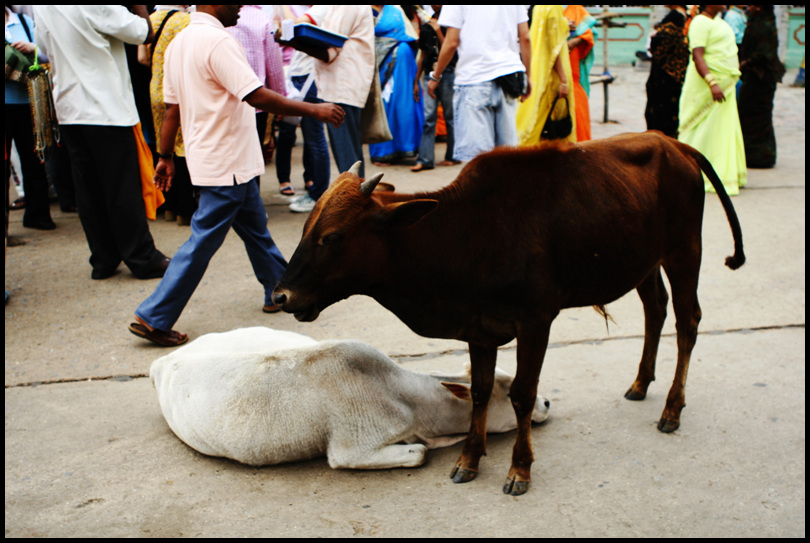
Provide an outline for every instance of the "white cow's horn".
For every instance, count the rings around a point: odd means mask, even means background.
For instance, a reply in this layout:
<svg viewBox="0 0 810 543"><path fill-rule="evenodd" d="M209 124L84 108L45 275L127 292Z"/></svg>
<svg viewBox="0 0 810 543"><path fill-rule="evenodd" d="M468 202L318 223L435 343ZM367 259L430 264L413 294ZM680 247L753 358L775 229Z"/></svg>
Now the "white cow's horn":
<svg viewBox="0 0 810 543"><path fill-rule="evenodd" d="M371 195L375 188L382 178L384 174L383 173L379 173L366 180L361 184L360 188L360 192L364 195L368 196Z"/></svg>
<svg viewBox="0 0 810 543"><path fill-rule="evenodd" d="M359 176L360 168L362 164L362 161L357 161L349 168L348 173L350 173L356 176Z"/></svg>

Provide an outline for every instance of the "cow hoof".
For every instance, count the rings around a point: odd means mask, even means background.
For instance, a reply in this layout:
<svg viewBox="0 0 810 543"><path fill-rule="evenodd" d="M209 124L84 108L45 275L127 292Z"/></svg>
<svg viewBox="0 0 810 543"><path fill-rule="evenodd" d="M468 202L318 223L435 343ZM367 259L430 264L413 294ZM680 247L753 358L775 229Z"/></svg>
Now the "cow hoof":
<svg viewBox="0 0 810 543"><path fill-rule="evenodd" d="M646 391L638 390L635 386L631 386L625 394L625 398L632 401L640 401L646 399Z"/></svg>
<svg viewBox="0 0 810 543"><path fill-rule="evenodd" d="M635 390L632 388L625 393L625 398L632 401L640 401L646 399L646 394Z"/></svg>
<svg viewBox="0 0 810 543"><path fill-rule="evenodd" d="M508 477L504 485L503 489L503 493L508 495L517 496L525 494L529 490L530 481L517 481L513 479Z"/></svg>
<svg viewBox="0 0 810 543"><path fill-rule="evenodd" d="M680 424L679 421L675 421L671 420L661 419L657 426L658 430L664 433L669 433L673 432L678 429Z"/></svg>
<svg viewBox="0 0 810 543"><path fill-rule="evenodd" d="M451 478L454 483L465 483L471 481L477 477L477 471L475 471L455 466L451 474Z"/></svg>

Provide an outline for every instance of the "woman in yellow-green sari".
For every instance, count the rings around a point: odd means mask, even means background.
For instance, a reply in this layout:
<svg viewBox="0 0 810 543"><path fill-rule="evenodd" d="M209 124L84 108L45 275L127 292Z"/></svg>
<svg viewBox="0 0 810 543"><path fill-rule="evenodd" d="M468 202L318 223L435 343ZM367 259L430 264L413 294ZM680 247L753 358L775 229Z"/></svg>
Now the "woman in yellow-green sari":
<svg viewBox="0 0 810 543"><path fill-rule="evenodd" d="M576 122L574 96L573 92L569 92L569 85L573 83L567 41L569 34L568 22L560 5L538 5L533 8L530 32L532 50L530 71L531 75L531 95L518 106L516 118L520 145L532 145L541 142L540 135L555 98L559 96L568 96L569 108L574 125L571 133L566 140L576 142ZM555 108L554 119L564 117L566 110L564 100L559 100Z"/></svg>
<svg viewBox="0 0 810 543"><path fill-rule="evenodd" d="M729 195L735 195L747 181L747 174L743 139L736 101L735 87L740 75L735 37L732 28L718 14L722 12L724 5L706 5L692 21L688 33L691 58L686 74L680 100L679 118L680 122L678 139L697 149L709 159ZM706 180L706 191L713 192L710 183Z"/></svg>

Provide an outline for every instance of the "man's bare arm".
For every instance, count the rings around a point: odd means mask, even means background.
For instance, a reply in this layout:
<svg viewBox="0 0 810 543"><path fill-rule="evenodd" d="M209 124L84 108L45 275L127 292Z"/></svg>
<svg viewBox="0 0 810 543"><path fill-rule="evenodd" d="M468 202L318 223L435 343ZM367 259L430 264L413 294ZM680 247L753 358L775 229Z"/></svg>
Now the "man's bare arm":
<svg viewBox="0 0 810 543"><path fill-rule="evenodd" d="M335 104L327 103L316 104L288 99L280 94L264 87L260 87L243 98L247 103L253 107L270 113L291 116L301 116L312 117L320 121L330 123L337 128L343 123L344 110Z"/></svg>

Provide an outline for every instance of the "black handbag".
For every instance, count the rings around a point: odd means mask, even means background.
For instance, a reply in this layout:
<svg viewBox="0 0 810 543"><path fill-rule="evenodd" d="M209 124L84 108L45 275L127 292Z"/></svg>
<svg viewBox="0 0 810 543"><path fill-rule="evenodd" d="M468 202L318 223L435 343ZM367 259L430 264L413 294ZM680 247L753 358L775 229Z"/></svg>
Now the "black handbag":
<svg viewBox="0 0 810 543"><path fill-rule="evenodd" d="M551 108L541 133L541 138L549 140L559 139L563 139L569 136L572 130L572 121L570 113L570 109L567 97L564 98L566 105L567 112L564 118L557 120L552 120L552 115L555 109L559 96L557 96L552 104Z"/></svg>
<svg viewBox="0 0 810 543"><path fill-rule="evenodd" d="M515 98L519 98L525 93L525 72L521 71L499 77L493 80L503 91L508 97Z"/></svg>

